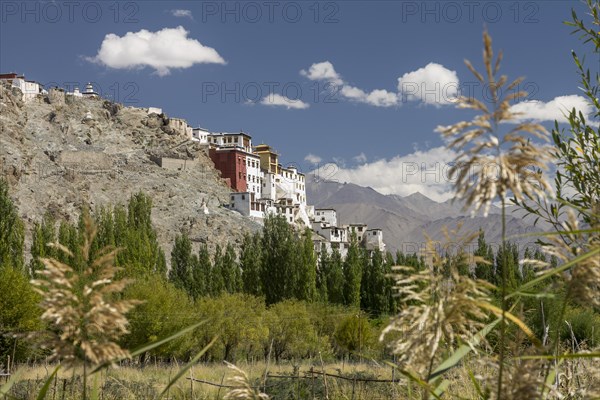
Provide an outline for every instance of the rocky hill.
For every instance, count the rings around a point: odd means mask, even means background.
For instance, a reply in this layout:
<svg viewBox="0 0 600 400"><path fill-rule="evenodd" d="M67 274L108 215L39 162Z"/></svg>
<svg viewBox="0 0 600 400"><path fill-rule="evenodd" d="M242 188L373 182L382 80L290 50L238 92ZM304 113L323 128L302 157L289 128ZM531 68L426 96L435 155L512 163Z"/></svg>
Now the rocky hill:
<svg viewBox="0 0 600 400"><path fill-rule="evenodd" d="M387 249L394 252L399 249L405 252L414 252L423 247L425 239L423 233L425 232L435 240L444 241L442 228L455 229L458 224L462 224L461 232L476 232L481 228L485 233L487 241L497 247L501 242L501 210L493 206L489 215L486 219L481 215L470 216L470 212L463 210L463 204L451 201L439 203L419 193L403 197L395 195L384 195L368 187L363 187L350 183L342 183L316 179L310 174L307 178L307 199L317 207L328 207L336 209L340 223L365 223L374 228L382 228ZM533 219L516 210L508 208L507 217L507 231L511 240L519 244L522 250L527 246L535 246L535 237L521 236L525 234L539 232L547 228L543 226L534 226Z"/></svg>
<svg viewBox="0 0 600 400"><path fill-rule="evenodd" d="M28 229L48 210L58 219L76 220L82 205L99 206L126 202L132 194L142 191L153 198L153 221L158 232L159 240L168 255L176 235L183 231L187 231L194 242L207 242L212 250L217 243L239 242L245 232L257 230L259 226L248 219L221 206L228 201L230 190L222 181L203 147L187 140L167 125L168 117L164 115L148 114L146 109L127 107L99 98L75 98L54 90L48 95L26 103L22 101L20 91L0 83L0 170L9 183L11 194ZM163 169L154 160L162 156L196 160L183 170ZM27 247L30 242L30 229L27 230ZM208 214L204 213L203 201L207 204Z"/></svg>

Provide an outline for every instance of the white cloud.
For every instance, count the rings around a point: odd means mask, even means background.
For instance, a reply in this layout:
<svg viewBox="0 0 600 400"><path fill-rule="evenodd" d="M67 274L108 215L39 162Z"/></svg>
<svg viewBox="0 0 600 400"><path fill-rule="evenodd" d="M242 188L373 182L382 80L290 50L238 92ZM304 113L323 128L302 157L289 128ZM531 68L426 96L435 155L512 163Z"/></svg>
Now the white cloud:
<svg viewBox="0 0 600 400"><path fill-rule="evenodd" d="M195 64L208 63L225 64L224 60L215 49L202 45L198 40L187 37L189 32L181 26L175 28L167 28L154 32L143 29L137 32L129 32L121 37L112 33L106 35L96 56L87 58L86 60L117 69L127 69L149 67L154 68L156 73L160 76L168 75L173 68L189 68Z"/></svg>
<svg viewBox="0 0 600 400"><path fill-rule="evenodd" d="M437 147L423 151L417 150L410 154L387 159L382 159L349 168L339 165L322 165L318 171L312 171L323 175L322 171L335 171L335 173L330 173L327 179L342 182L350 182L362 186L369 186L383 194L394 194L405 196L419 192L436 201L445 201L453 197L452 182L449 178L450 163L455 159L456 153L444 147ZM365 156L362 154L356 157Z"/></svg>
<svg viewBox="0 0 600 400"><path fill-rule="evenodd" d="M364 163L367 161L367 157L364 152L361 152L360 154L354 157L353 156L353 160L357 162L358 163Z"/></svg>
<svg viewBox="0 0 600 400"><path fill-rule="evenodd" d="M398 97L395 93L389 92L385 90L374 90L368 94L365 100L368 104L381 107L390 107L398 104Z"/></svg>
<svg viewBox="0 0 600 400"><path fill-rule="evenodd" d="M183 18L189 18L193 20L193 16L191 10L183 9L174 9L170 10L170 12L174 17Z"/></svg>
<svg viewBox="0 0 600 400"><path fill-rule="evenodd" d="M457 97L459 88L459 80L455 71L450 70L439 64L435 63L430 63L423 67L411 72L405 73L402 77L398 78L398 90L403 101L420 101L424 103L437 106L454 103L454 99Z"/></svg>
<svg viewBox="0 0 600 400"><path fill-rule="evenodd" d="M368 93L361 89L351 85L344 81L339 73L335 69L332 63L328 61L318 63L314 63L306 70L301 70L300 74L306 77L310 80L317 81L325 81L334 85L338 88L337 94L349 100L361 103L368 104L378 107L390 107L398 104L398 99L396 93L378 89Z"/></svg>
<svg viewBox="0 0 600 400"><path fill-rule="evenodd" d="M559 122L564 123L568 122L567 116L573 108L583 113L587 121L592 113L592 106L583 96L575 95L556 96L553 100L546 102L535 100L524 101L510 106L510 112L522 114L515 117L514 122L521 122L527 120L532 120L540 122L557 120Z"/></svg>
<svg viewBox="0 0 600 400"><path fill-rule="evenodd" d="M309 107L309 104L304 102L299 99L293 100L279 94L272 94L263 98L260 103L264 105L271 106L281 106L285 107L289 110L290 109L305 109Z"/></svg>
<svg viewBox="0 0 600 400"><path fill-rule="evenodd" d="M322 160L322 158L318 156L311 153L310 153L305 156L304 160L312 164L319 164Z"/></svg>
<svg viewBox="0 0 600 400"><path fill-rule="evenodd" d="M343 81L340 76L335 70L331 62L327 61L323 61L325 62L315 63L310 66L308 70L301 70L300 74L307 77L309 79L314 81L317 80L325 80L333 83L337 85L342 85Z"/></svg>
<svg viewBox="0 0 600 400"><path fill-rule="evenodd" d="M379 88L369 92L347 83L328 60L313 64L306 70L301 70L300 74L314 81L325 81L340 87L337 93L345 99L378 107L389 107L398 106L407 101L417 101L438 106L453 103L458 94L459 82L456 72L450 70L439 64L430 63L423 68L405 74L398 79L398 93Z"/></svg>

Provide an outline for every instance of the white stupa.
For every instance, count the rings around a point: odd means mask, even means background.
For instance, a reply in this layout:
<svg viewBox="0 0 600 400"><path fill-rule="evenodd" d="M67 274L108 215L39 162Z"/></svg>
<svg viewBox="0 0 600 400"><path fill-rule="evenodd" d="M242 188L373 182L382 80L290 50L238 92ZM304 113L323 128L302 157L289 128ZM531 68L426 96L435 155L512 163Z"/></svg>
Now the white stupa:
<svg viewBox="0 0 600 400"><path fill-rule="evenodd" d="M88 97L99 97L99 95L96 91L95 93L93 86L91 82L88 82L85 88L85 90L82 94L83 96Z"/></svg>

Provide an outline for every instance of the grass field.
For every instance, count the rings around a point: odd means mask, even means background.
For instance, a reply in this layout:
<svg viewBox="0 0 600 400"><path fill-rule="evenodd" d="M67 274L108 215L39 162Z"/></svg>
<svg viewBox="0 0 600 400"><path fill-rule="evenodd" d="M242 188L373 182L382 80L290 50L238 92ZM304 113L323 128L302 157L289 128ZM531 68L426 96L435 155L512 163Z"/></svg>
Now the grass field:
<svg viewBox="0 0 600 400"><path fill-rule="evenodd" d="M251 382L274 399L311 399L315 398L344 399L397 399L406 398L408 388L406 380L401 378L397 372L393 372L391 367L373 362L328 364L323 367L319 364L304 363L300 365L289 363L267 366L265 362L251 363L243 362L236 365L248 374ZM89 385L98 387L101 399L154 399L166 386L170 378L174 377L182 364L172 364L148 364L144 366L129 366L115 367L91 377ZM229 388L212 385L207 382L227 386L229 378L235 373L224 364L197 364L171 388L164 398L173 399L223 399ZM54 365L43 365L29 366L23 365L17 369L20 381L12 388L11 395L20 399L35 399L44 382L54 369ZM81 398L81 371L60 371L52 382L46 398L54 400L73 400ZM461 380L467 377L456 375L456 380ZM323 371L334 376L322 376ZM191 381L188 377L205 382ZM266 387L265 391L265 372L267 372ZM377 382L373 380L384 380L389 382ZM311 375L311 368L316 373Z"/></svg>

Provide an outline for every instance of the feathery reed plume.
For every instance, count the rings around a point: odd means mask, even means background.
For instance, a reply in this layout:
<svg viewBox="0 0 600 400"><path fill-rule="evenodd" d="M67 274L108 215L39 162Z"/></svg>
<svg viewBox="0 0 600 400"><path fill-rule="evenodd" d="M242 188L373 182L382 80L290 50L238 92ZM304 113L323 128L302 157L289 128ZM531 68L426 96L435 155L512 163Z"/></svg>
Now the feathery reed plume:
<svg viewBox="0 0 600 400"><path fill-rule="evenodd" d="M460 96L456 99L457 107L476 110L482 113L470 121L462 121L449 126L439 126L435 129L449 140L448 148L456 150L459 154L449 172L451 178L456 180L454 184L457 198L465 199L466 207L473 206L475 212L482 208L486 216L493 201L498 196L504 201L510 191L518 200L535 195L544 199L547 193L551 193L552 189L542 171L547 169L547 164L551 159L551 146L531 142L534 137L548 142L548 132L541 124L527 122L518 123L499 139L500 124L513 120L520 114L510 111L511 102L526 97L528 93L518 90L518 85L524 80L520 77L508 85L507 75L498 76L502 52L494 59L491 36L485 30L483 34L485 76L476 70L469 61L465 60L466 65L483 87L489 87L490 102L489 106L473 97Z"/></svg>
<svg viewBox="0 0 600 400"><path fill-rule="evenodd" d="M545 382L544 370L546 361L538 359L522 359L514 358L504 362L504 373L502 378L503 388L501 399L499 399L496 393L490 390L496 383L497 375L496 373L499 367L497 361L486 357L477 361L486 367L484 368L491 373L487 376L479 378L485 380L483 385L487 391L487 395L486 399L492 400L530 400L550 398L562 398L556 390ZM546 393L547 397L542 396L542 392ZM515 348L514 352L522 352Z"/></svg>
<svg viewBox="0 0 600 400"><path fill-rule="evenodd" d="M231 363L225 362L229 368L235 371L235 375L227 380L234 387L229 391L224 398L227 400L268 400L269 396L253 388L246 373Z"/></svg>
<svg viewBox="0 0 600 400"><path fill-rule="evenodd" d="M114 295L122 291L130 281L124 280L115 281L114 277L118 270L114 263L118 248L107 247L101 250L96 260L90 260L90 248L96 234L96 229L90 216L86 214L84 218L85 229L81 251L86 267L81 271L76 271L72 267L53 258L43 258L44 269L38 272L43 278L32 280L37 292L42 295L41 307L45 310L41 318L56 328L45 342L43 346L52 349L52 358L61 361L68 366L83 365L97 365L128 357L130 353L115 342L122 335L128 333L127 327L128 321L125 314L140 302L136 300L115 300ZM73 258L72 251L60 244L52 245Z"/></svg>
<svg viewBox="0 0 600 400"><path fill-rule="evenodd" d="M580 229L579 222L574 211L568 209L566 221L562 222L563 231L561 235L551 235L547 237L548 243L542 246L543 251L549 255L557 258L560 263L564 264L575 258L600 247L600 226L593 227L583 234ZM591 306L600 309L600 256L588 257L574 265L562 274L563 279L566 283L569 295L569 299L585 307ZM537 262L542 269L541 274L548 267L549 263Z"/></svg>
<svg viewBox="0 0 600 400"><path fill-rule="evenodd" d="M459 273L460 264L467 264L474 262L488 262L479 257L474 257L470 260L466 259L465 247L472 242L476 235L459 235L460 225L457 230L450 231L444 230L446 242L442 247L427 236L427 243L424 251L427 267L422 270L407 266L397 266L393 269L402 273L394 276L396 280L396 288L405 305L380 335L382 341L386 334L395 331L402 333L400 338L391 344L393 352L398 355L397 362L400 368L412 370L421 376L430 375L437 352L442 340L449 346L453 346L458 338L467 343L476 332L482 328L487 317L486 308L490 301L489 291L493 286L486 282L472 279L469 274ZM459 239L450 240L451 236Z"/></svg>

